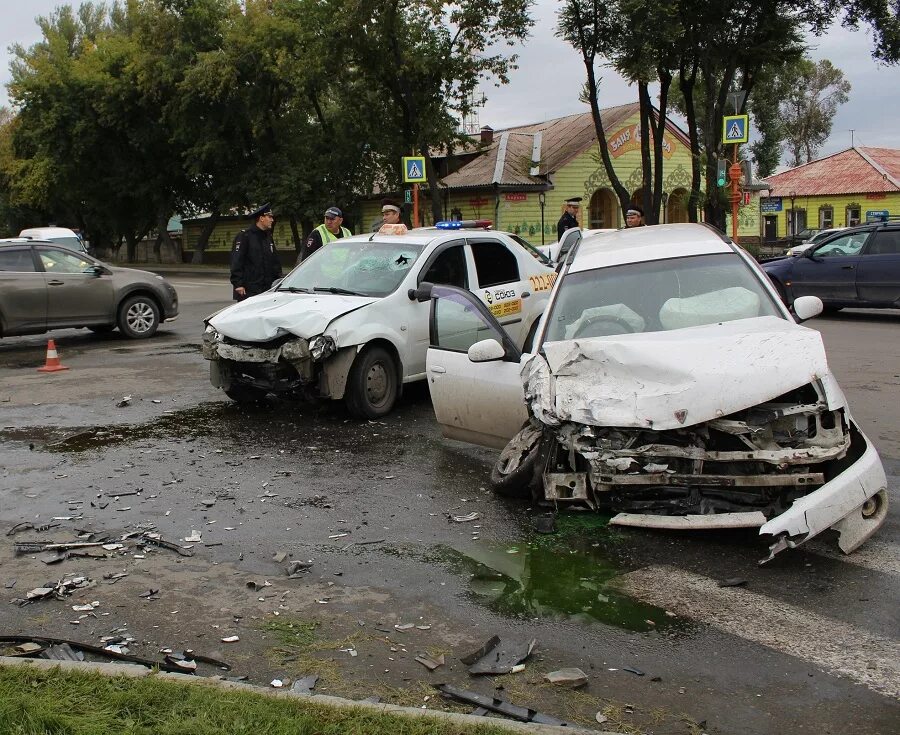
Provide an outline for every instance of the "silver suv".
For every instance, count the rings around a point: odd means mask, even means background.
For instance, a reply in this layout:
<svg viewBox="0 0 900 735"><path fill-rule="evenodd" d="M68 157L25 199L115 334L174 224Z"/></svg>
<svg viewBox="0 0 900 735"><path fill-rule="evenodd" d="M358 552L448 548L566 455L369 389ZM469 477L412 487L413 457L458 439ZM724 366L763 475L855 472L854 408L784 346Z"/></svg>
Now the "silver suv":
<svg viewBox="0 0 900 735"><path fill-rule="evenodd" d="M175 319L179 313L176 289L161 276L145 271L110 266L82 252L75 252L63 246L47 242L15 238L0 241L0 337L42 333L52 329L85 327L95 332L108 332L118 327L124 336L136 339L151 337L162 321Z"/></svg>

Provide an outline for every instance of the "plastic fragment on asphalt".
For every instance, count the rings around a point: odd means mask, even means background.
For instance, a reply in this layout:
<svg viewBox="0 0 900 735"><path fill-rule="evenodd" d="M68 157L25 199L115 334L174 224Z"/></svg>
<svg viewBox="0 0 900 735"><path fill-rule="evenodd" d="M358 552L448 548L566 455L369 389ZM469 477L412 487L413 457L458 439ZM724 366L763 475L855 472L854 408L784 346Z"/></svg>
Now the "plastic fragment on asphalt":
<svg viewBox="0 0 900 735"><path fill-rule="evenodd" d="M291 687L291 692L302 694L311 694L319 678L317 675L310 675L294 681Z"/></svg>
<svg viewBox="0 0 900 735"><path fill-rule="evenodd" d="M584 671L576 667L571 667L547 673L544 677L544 680L552 684L573 688L578 688L587 684L588 678Z"/></svg>
<svg viewBox="0 0 900 735"><path fill-rule="evenodd" d="M622 667L622 670L632 673L638 676L644 676L646 673L641 670L633 667L629 667L625 666L627 667Z"/></svg>
<svg viewBox="0 0 900 735"><path fill-rule="evenodd" d="M406 623L402 624L394 624L394 628L399 631L406 631L411 629L415 627L415 623Z"/></svg>
<svg viewBox="0 0 900 735"><path fill-rule="evenodd" d="M271 559L277 563L282 563L287 557L287 552L276 552Z"/></svg>
<svg viewBox="0 0 900 735"><path fill-rule="evenodd" d="M233 643L239 641L239 636L235 635L225 637L221 639L222 642L227 643Z"/></svg>
<svg viewBox="0 0 900 735"><path fill-rule="evenodd" d="M459 523L463 523L470 522L476 520L480 518L480 514L477 512L473 512L465 515L452 515L450 516L453 521Z"/></svg>
<svg viewBox="0 0 900 735"><path fill-rule="evenodd" d="M460 659L462 663L469 665L468 672L472 675L504 674L510 673L513 667L525 661L531 655L538 640L534 639L522 642L503 643L498 636L493 636L478 650Z"/></svg>
<svg viewBox="0 0 900 735"><path fill-rule="evenodd" d="M273 679L270 683L271 686L275 688L281 688L284 686L284 682L280 679Z"/></svg>
<svg viewBox="0 0 900 735"><path fill-rule="evenodd" d="M201 542L202 538L201 536L201 532L194 529L192 529L191 534L187 537L185 537L184 541L193 543L197 542Z"/></svg>
<svg viewBox="0 0 900 735"><path fill-rule="evenodd" d="M297 578L309 572L312 566L311 562L292 561L288 566L287 571L288 578Z"/></svg>
<svg viewBox="0 0 900 735"><path fill-rule="evenodd" d="M124 407L129 405L132 399L132 395L125 395L118 403L117 401L116 407Z"/></svg>
<svg viewBox="0 0 900 735"><path fill-rule="evenodd" d="M419 653L414 660L424 666L430 671L433 671L445 664L445 656L442 654L436 658L431 657L428 653Z"/></svg>
<svg viewBox="0 0 900 735"><path fill-rule="evenodd" d="M571 724L527 707L517 705L497 697L492 697L466 690L447 684L439 684L435 687L445 697L486 709L506 716L521 722L530 722L565 727Z"/></svg>
<svg viewBox="0 0 900 735"><path fill-rule="evenodd" d="M602 724L608 721L608 717L603 714L602 712L598 711L595 716L595 720L599 723Z"/></svg>

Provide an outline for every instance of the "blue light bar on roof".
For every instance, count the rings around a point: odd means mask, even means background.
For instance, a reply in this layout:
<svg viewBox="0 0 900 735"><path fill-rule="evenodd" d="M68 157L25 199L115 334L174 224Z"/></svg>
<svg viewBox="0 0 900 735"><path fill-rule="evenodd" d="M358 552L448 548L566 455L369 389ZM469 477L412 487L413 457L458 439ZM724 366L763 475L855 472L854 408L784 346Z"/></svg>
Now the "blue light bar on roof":
<svg viewBox="0 0 900 735"><path fill-rule="evenodd" d="M486 228L492 226L492 220L480 219L478 220L462 220L440 221L436 222L435 227L439 229L452 230L474 228Z"/></svg>

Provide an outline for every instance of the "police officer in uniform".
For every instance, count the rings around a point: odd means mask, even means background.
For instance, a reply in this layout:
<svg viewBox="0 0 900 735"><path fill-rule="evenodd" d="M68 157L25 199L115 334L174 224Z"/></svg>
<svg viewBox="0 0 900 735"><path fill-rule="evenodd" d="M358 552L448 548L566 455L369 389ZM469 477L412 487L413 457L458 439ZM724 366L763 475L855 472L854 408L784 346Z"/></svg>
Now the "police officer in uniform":
<svg viewBox="0 0 900 735"><path fill-rule="evenodd" d="M643 217L643 211L642 207L636 204L631 204L626 211L626 220L625 228L632 228L644 226Z"/></svg>
<svg viewBox="0 0 900 735"><path fill-rule="evenodd" d="M566 230L573 228L579 228L579 224L577 218L579 208L582 197L569 198L565 203L566 207L564 212L557 225L557 241L561 240Z"/></svg>
<svg viewBox="0 0 900 735"><path fill-rule="evenodd" d="M323 245L340 238L348 237L352 234L349 229L342 226L343 218L342 210L335 206L331 206L325 212L324 219L324 223L315 228L310 234L306 242L306 252L307 256L319 249Z"/></svg>
<svg viewBox="0 0 900 735"><path fill-rule="evenodd" d="M249 215L255 221L250 227L238 233L234 240L231 257L231 281L233 285L233 298L238 301L267 291L275 280L282 276L282 269L271 233L274 222L274 215L270 204L265 204Z"/></svg>

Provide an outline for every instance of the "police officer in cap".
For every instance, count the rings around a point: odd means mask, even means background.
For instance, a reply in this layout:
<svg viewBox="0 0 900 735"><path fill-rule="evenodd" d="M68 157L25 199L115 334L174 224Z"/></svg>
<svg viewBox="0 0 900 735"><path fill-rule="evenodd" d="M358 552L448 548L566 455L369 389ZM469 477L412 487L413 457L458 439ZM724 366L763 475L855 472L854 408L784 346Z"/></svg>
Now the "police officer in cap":
<svg viewBox="0 0 900 735"><path fill-rule="evenodd" d="M645 226L643 220L643 211L642 207L636 204L630 204L626 211L626 221L625 228L631 228Z"/></svg>
<svg viewBox="0 0 900 735"><path fill-rule="evenodd" d="M282 276L282 268L272 236L274 217L270 204L265 204L249 215L255 221L250 227L238 233L234 240L231 257L231 281L234 287L233 298L238 301L267 291L275 280Z"/></svg>
<svg viewBox="0 0 900 735"><path fill-rule="evenodd" d="M315 228L310 234L306 242L306 255L311 254L324 245L336 239L340 239L351 235L350 230L342 226L343 218L342 210L335 206L331 206L325 211L324 218L324 223Z"/></svg>
<svg viewBox="0 0 900 735"><path fill-rule="evenodd" d="M557 241L561 240L566 230L579 227L577 216L582 197L569 198L565 203L566 207L564 212L557 225Z"/></svg>

